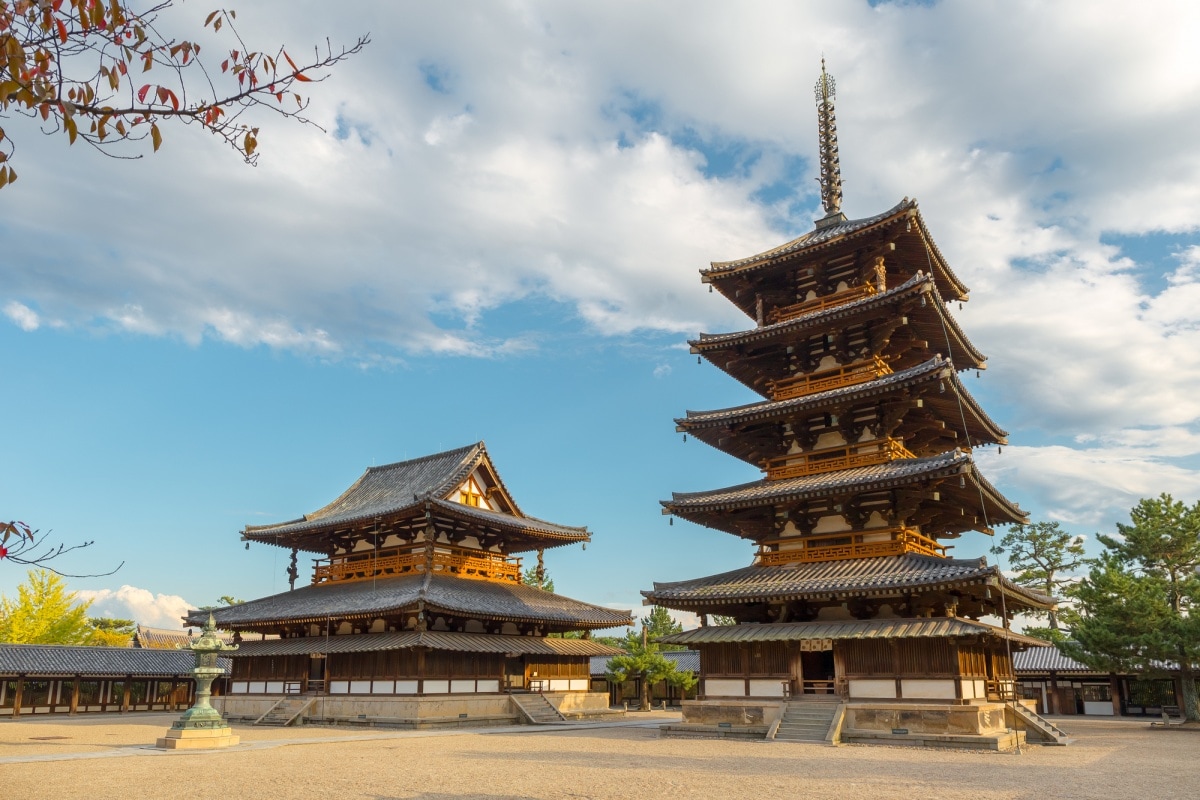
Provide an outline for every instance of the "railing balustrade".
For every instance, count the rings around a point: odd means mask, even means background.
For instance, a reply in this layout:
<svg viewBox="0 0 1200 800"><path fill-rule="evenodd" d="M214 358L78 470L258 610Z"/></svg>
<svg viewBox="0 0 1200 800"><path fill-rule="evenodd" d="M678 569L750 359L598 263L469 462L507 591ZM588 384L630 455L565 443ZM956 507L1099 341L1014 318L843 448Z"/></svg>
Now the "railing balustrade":
<svg viewBox="0 0 1200 800"><path fill-rule="evenodd" d="M761 550L756 557L759 565L777 565L818 562L877 556L898 555L909 552L925 555L946 557L946 547L923 535L915 529L907 526L899 526L890 528L870 529L859 532L843 532L818 536L796 537L793 541L803 546L786 550ZM868 537L878 539L881 534L890 537L884 540L866 541ZM775 540L777 546L782 540Z"/></svg>
<svg viewBox="0 0 1200 800"><path fill-rule="evenodd" d="M869 360L861 363L824 371L805 376L797 376L768 383L768 392L772 400L777 402L820 392L864 383L892 373L892 369L885 360L878 356L874 356Z"/></svg>
<svg viewBox="0 0 1200 800"><path fill-rule="evenodd" d="M873 284L867 283L835 293L815 298L791 305L778 307L768 313L766 320L769 325L789 320L809 313L839 306L877 294L879 289Z"/></svg>
<svg viewBox="0 0 1200 800"><path fill-rule="evenodd" d="M343 555L317 560L314 567L313 584L335 581L359 580L400 575L426 571L426 558L425 545L418 544ZM440 545L434 548L432 556L432 570L463 577L521 582L521 560L497 553Z"/></svg>
<svg viewBox="0 0 1200 800"><path fill-rule="evenodd" d="M778 480L884 463L900 458L916 458L914 454L906 448L900 440L889 437L885 439L811 451L806 453L783 456L763 461L768 480Z"/></svg>

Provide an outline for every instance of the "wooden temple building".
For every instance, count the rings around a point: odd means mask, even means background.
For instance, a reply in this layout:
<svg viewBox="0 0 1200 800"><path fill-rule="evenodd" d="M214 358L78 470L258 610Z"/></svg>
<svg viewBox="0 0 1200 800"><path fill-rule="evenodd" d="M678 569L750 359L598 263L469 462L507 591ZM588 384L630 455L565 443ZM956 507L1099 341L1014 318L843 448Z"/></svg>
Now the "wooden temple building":
<svg viewBox="0 0 1200 800"><path fill-rule="evenodd" d="M524 584L520 553L536 553L539 574L544 549L586 542L591 538L586 528L557 525L525 515L516 505L481 443L408 461L371 468L326 507L289 522L244 528L243 539L291 550L291 591L213 611L218 626L235 633L241 647L232 653L233 668L222 710L228 715L256 718L278 703L309 718L367 720L400 725L471 724L520 721L547 703L562 717L607 711L607 694L590 692L589 658L621 651L590 640L590 631L631 624L631 614L574 600ZM295 589L300 551L316 555L310 585ZM206 612L192 612L188 620L196 625ZM582 631L582 639L554 635Z"/></svg>
<svg viewBox="0 0 1200 800"><path fill-rule="evenodd" d="M1013 696L1012 652L1040 642L1009 631L1007 621L1021 611L1051 608L1054 601L1012 583L984 559L952 559L947 543L966 533L1025 521L1025 514L982 477L971 455L975 448L1006 443L1005 433L972 398L958 375L983 369L985 358L955 322L947 303L967 301L968 292L937 248L913 199L874 216L850 221L841 211L841 183L833 108L833 82L823 67L816 89L821 135L821 188L825 214L812 231L774 249L701 271L703 280L744 312L755 325L740 332L702 335L690 344L694 352L763 397L747 406L687 413L676 429L762 470L761 480L715 490L673 494L663 512L749 540L756 547L752 565L709 577L654 585L645 602L698 614L703 626L664 639L700 651L700 699L684 703L685 721L667 732L759 735L788 725L787 714L805 701L827 701L827 727L846 741L878 741L1006 748L1015 745L1026 722L1007 719L1004 702ZM707 625L713 614L734 618L735 626ZM1002 627L985 623L984 617L1003 619Z"/></svg>

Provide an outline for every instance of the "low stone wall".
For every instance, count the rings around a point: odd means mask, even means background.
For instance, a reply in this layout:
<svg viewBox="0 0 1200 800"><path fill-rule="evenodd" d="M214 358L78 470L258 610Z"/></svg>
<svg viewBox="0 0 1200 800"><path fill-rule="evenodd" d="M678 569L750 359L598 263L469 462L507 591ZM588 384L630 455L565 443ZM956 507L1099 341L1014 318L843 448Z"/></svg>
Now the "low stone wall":
<svg viewBox="0 0 1200 800"><path fill-rule="evenodd" d="M473 726L496 724L518 724L521 720L508 694L428 697L381 697L319 696L304 715L305 721L402 727ZM213 704L228 720L255 720L283 696L226 695L212 700Z"/></svg>
<svg viewBox="0 0 1200 800"><path fill-rule="evenodd" d="M1006 722L1005 707L999 703L960 705L869 702L852 702L846 707L840 740L845 743L903 744L931 747L1002 750L1013 749L1024 742L1024 732L1009 730Z"/></svg>
<svg viewBox="0 0 1200 800"><path fill-rule="evenodd" d="M610 708L608 694L595 692L560 692L552 693L548 692L542 694L558 711L565 718L576 718L602 716L625 713Z"/></svg>
<svg viewBox="0 0 1200 800"><path fill-rule="evenodd" d="M661 735L670 737L739 738L763 739L771 726L782 716L784 701L765 699L724 699L720 700L686 700L682 702L682 722L664 725L660 729Z"/></svg>

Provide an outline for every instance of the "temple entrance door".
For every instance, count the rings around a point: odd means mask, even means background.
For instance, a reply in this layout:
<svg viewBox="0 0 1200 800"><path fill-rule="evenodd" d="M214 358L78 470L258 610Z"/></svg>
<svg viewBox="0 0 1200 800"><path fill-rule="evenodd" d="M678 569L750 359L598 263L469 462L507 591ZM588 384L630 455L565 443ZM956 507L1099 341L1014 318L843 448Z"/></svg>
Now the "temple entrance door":
<svg viewBox="0 0 1200 800"><path fill-rule="evenodd" d="M525 666L523 657L518 656L505 658L505 683L507 690L524 690L526 682L525 679Z"/></svg>
<svg viewBox="0 0 1200 800"><path fill-rule="evenodd" d="M803 694L833 694L835 690L835 672L833 650L821 650L819 651L805 651L800 654L801 668L801 685Z"/></svg>
<svg viewBox="0 0 1200 800"><path fill-rule="evenodd" d="M322 693L325 688L327 658L323 654L310 656L309 670L306 689L307 693Z"/></svg>

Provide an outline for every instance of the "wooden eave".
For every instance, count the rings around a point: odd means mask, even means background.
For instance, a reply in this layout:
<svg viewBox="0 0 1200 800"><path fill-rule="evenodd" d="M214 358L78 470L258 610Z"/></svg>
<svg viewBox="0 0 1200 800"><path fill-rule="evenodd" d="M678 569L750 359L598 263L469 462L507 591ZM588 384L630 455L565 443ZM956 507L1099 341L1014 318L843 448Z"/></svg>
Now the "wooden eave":
<svg viewBox="0 0 1200 800"><path fill-rule="evenodd" d="M957 451L932 457L896 460L889 463L775 481L764 480L700 493L675 493L672 500L660 501L664 512L698 524L757 542L775 536L779 512L800 513L816 507L826 508L866 497L882 499L913 495L916 501L911 515L929 517L930 521L922 524L922 532L931 538L953 538L968 530L990 533L995 525L1027 523L1027 514L1001 494L978 473L968 453ZM827 509L823 514L837 513Z"/></svg>
<svg viewBox="0 0 1200 800"><path fill-rule="evenodd" d="M775 324L727 334L704 334L689 343L691 350L760 395L768 397L768 382L781 380L792 376L787 349L826 333L839 333L852 327L874 325L894 321L899 329L906 325L913 339L925 343L924 347L903 346L891 355L896 371L920 364L934 354L948 355L957 370L986 368L986 357L972 344L948 310L928 277L913 277L904 284L879 295Z"/></svg>
<svg viewBox="0 0 1200 800"><path fill-rule="evenodd" d="M763 443L773 443L777 451L784 439L780 427L785 423L797 424L824 413L843 415L850 410L892 403L911 403L919 398L953 430L963 436L960 445L1007 444L1007 433L994 422L965 388L950 363L940 358L934 358L922 365L906 371L912 375L893 374L865 383L778 402L764 402L718 411L687 411L687 417L675 420L677 431L687 433L715 448L758 467ZM902 423L899 438L904 439Z"/></svg>
<svg viewBox="0 0 1200 800"><path fill-rule="evenodd" d="M930 235L914 199L906 198L890 210L874 217L849 221L825 228L817 228L785 244L744 259L712 263L709 269L701 271L701 281L712 285L752 319L756 316L757 296L771 289L785 272L835 259L859 249L884 255L884 246L895 243L895 250L886 250L890 275L912 275L918 270L933 270L940 293L959 302L967 299L969 291L953 272Z"/></svg>

